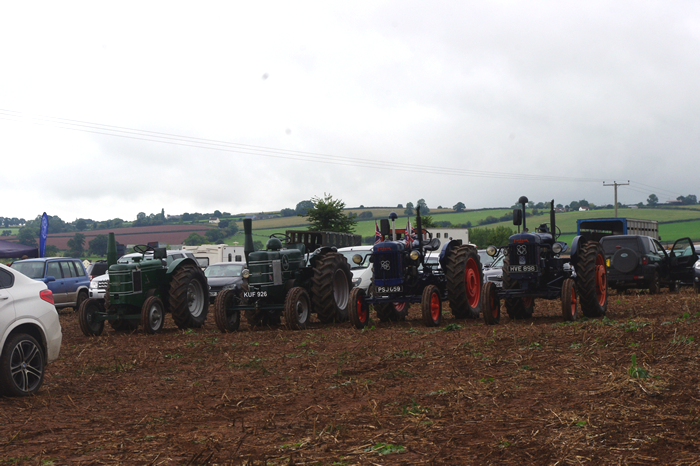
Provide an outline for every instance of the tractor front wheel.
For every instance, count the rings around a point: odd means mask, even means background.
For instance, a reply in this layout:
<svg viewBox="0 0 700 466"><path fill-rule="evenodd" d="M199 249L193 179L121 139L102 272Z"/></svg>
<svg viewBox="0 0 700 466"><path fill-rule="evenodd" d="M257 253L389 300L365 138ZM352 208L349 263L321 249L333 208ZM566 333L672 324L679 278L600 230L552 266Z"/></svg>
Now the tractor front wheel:
<svg viewBox="0 0 700 466"><path fill-rule="evenodd" d="M79 309L78 314L79 325L82 332L85 336L100 336L104 328L104 321L99 321L95 320L97 313L105 311L104 310L101 303L96 299L90 299L83 301Z"/></svg>
<svg viewBox="0 0 700 466"><path fill-rule="evenodd" d="M146 333L151 334L159 333L163 329L165 315L164 306L160 298L156 296L151 296L142 304L141 322Z"/></svg>
<svg viewBox="0 0 700 466"><path fill-rule="evenodd" d="M448 298L451 310L455 318L478 318L481 311L481 300L483 273L479 255L475 248L467 245L462 245L452 249L446 258L445 272L447 283Z"/></svg>
<svg viewBox="0 0 700 466"><path fill-rule="evenodd" d="M335 252L327 252L316 259L313 274L311 289L311 299L313 312L317 313L320 322L329 323L334 321L341 322L348 320L347 311L350 291L352 287L352 276L348 262L342 254Z"/></svg>
<svg viewBox="0 0 700 466"><path fill-rule="evenodd" d="M284 314L287 327L293 330L301 330L306 329L310 318L310 306L308 292L302 287L293 287L287 294L285 301Z"/></svg>
<svg viewBox="0 0 700 466"><path fill-rule="evenodd" d="M387 303L380 303L374 304L377 314L377 316L381 322L402 321L406 318L408 311L409 303L403 302L389 302Z"/></svg>
<svg viewBox="0 0 700 466"><path fill-rule="evenodd" d="M429 327L436 327L440 325L442 318L442 304L439 289L434 285L429 285L424 288L421 304L422 316L424 324Z"/></svg>
<svg viewBox="0 0 700 466"><path fill-rule="evenodd" d="M576 273L576 286L578 295L581 305L581 310L586 317L601 317L606 314L607 306L607 275L604 251L601 245L597 242L593 241L589 241L579 251L575 267Z"/></svg>
<svg viewBox="0 0 700 466"><path fill-rule="evenodd" d="M561 300L562 314L565 321L577 321L579 317L579 309L575 283L574 279L568 278L564 280L561 291Z"/></svg>
<svg viewBox="0 0 700 466"><path fill-rule="evenodd" d="M500 303L497 288L493 282L486 282L482 289L482 311L484 320L487 325L494 325L499 323L500 319Z"/></svg>
<svg viewBox="0 0 700 466"><path fill-rule="evenodd" d="M365 300L365 290L356 287L351 290L349 300L348 316L351 323L357 329L361 329L365 328L369 320L369 306Z"/></svg>
<svg viewBox="0 0 700 466"><path fill-rule="evenodd" d="M528 319L532 317L535 302L534 298L529 297L525 298L505 298L504 302L506 311L511 320L522 319ZM520 283L511 279L508 271L509 259L506 255L503 262L502 273L503 289L520 289Z"/></svg>
<svg viewBox="0 0 700 466"><path fill-rule="evenodd" d="M171 280L169 294L169 306L174 320L178 328L200 328L204 324L208 312L209 302L209 298L204 294L207 289L207 283L206 278L199 267L187 265L183 265L173 273Z"/></svg>
<svg viewBox="0 0 700 466"><path fill-rule="evenodd" d="M240 310L236 309L229 309L232 307L241 305L242 301L241 298L242 290L232 290L228 289L222 291L218 294L214 304L214 315L217 328L222 332L233 332L239 329L241 318Z"/></svg>

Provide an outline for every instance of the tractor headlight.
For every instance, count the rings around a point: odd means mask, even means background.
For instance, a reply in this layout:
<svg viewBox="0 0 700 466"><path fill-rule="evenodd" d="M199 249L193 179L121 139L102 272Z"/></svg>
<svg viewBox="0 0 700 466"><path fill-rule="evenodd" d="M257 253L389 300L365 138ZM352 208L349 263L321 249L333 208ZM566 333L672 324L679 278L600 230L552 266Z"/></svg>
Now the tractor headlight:
<svg viewBox="0 0 700 466"><path fill-rule="evenodd" d="M410 259L415 261L415 260L419 259L420 255L420 253L416 250L412 250L409 255Z"/></svg>
<svg viewBox="0 0 700 466"><path fill-rule="evenodd" d="M354 263L359 265L360 264L362 263L362 256L358 254L354 254L356 255L353 255L352 259Z"/></svg>
<svg viewBox="0 0 700 466"><path fill-rule="evenodd" d="M552 251L556 254L557 254L561 253L562 249L563 249L561 244L559 243L554 243L552 247Z"/></svg>
<svg viewBox="0 0 700 466"><path fill-rule="evenodd" d="M241 273L241 277L245 279L248 279L250 275L250 271L248 269L244 269Z"/></svg>
<svg viewBox="0 0 700 466"><path fill-rule="evenodd" d="M486 250L487 254L492 257L496 255L497 251L497 249L495 246L491 245L486 248Z"/></svg>

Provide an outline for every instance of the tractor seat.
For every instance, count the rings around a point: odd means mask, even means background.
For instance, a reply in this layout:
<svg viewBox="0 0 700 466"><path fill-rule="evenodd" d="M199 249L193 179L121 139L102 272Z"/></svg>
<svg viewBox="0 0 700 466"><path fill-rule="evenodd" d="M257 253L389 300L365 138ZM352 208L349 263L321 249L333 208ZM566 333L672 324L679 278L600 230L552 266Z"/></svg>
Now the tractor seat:
<svg viewBox="0 0 700 466"><path fill-rule="evenodd" d="M441 244L440 239L436 238L431 239L433 240L425 241L424 239L423 245L423 249L426 251L434 251L439 249Z"/></svg>

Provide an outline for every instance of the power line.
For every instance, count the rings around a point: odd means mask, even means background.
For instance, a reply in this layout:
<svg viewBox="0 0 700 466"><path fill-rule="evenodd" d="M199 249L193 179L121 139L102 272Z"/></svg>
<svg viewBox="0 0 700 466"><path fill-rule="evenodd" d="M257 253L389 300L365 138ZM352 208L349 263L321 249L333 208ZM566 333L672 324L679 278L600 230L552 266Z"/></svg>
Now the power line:
<svg viewBox="0 0 700 466"><path fill-rule="evenodd" d="M356 158L350 159L340 156L310 152L288 150L202 138L192 137L89 122L46 116L31 116L12 110L0 109L1 120L18 121L27 117L32 124L54 127L67 130L152 142L250 155L254 155L273 158L369 168L389 169L393 171L401 171L483 178L494 178L539 181L600 182L600 179L589 178L486 171L462 169L369 159Z"/></svg>

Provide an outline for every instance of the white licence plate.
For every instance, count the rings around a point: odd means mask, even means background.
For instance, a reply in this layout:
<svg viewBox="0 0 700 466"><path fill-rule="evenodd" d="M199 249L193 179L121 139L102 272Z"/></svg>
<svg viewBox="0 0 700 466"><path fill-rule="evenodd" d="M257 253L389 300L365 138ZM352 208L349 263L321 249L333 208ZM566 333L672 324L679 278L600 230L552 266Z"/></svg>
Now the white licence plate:
<svg viewBox="0 0 700 466"><path fill-rule="evenodd" d="M510 265L509 268L509 272L512 273L519 273L538 272L538 266L536 265Z"/></svg>
<svg viewBox="0 0 700 466"><path fill-rule="evenodd" d="M397 285L395 286L390 286L386 287L378 286L376 288L376 292L379 293L398 293L403 292L403 288L402 285Z"/></svg>

